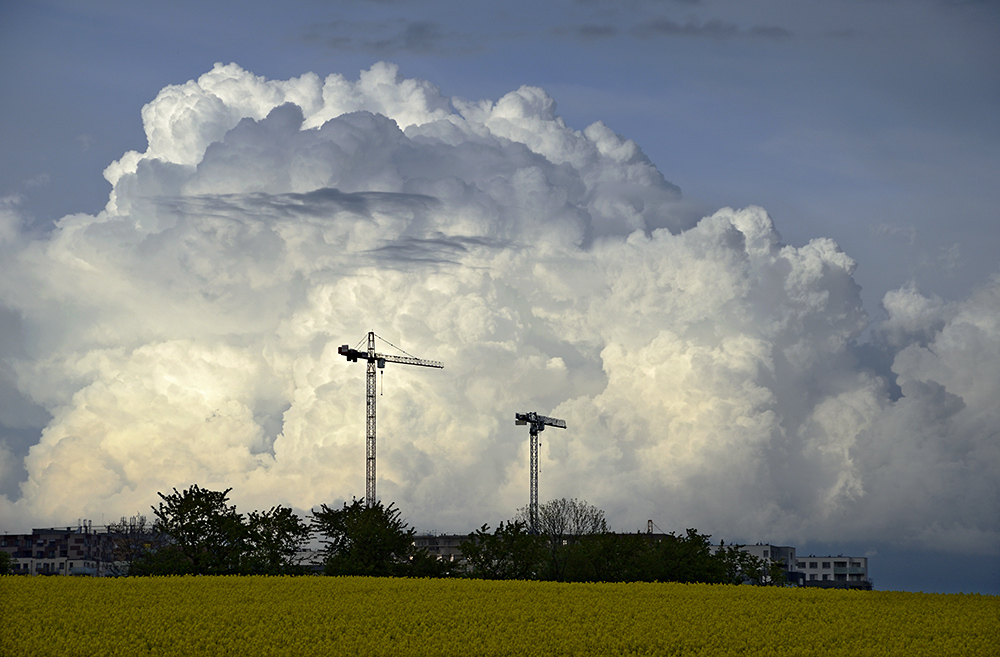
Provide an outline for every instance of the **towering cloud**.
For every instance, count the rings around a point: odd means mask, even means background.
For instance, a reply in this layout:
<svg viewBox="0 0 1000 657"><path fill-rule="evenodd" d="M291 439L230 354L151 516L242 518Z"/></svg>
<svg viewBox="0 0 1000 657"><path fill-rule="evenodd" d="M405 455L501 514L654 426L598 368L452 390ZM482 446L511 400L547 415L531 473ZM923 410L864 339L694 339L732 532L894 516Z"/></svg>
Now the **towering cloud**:
<svg viewBox="0 0 1000 657"><path fill-rule="evenodd" d="M605 509L614 524L632 531L650 517L671 528L695 527L724 537L786 541L849 539L941 542L958 551L998 549L1000 331L1000 281L990 281L974 299L949 305L904 288L885 297L888 320L874 330L879 345L896 356L892 372L877 372L859 360L856 342L869 324L852 274L855 263L827 238L786 246L763 208L725 209L690 225L676 209L679 195L635 144L597 123L580 132L567 126L544 91L526 86L494 102L446 99L428 82L403 79L392 65L378 64L354 82L337 75L269 82L234 65L219 65L196 81L166 88L143 111L148 150L127 153L105 171L113 190L104 213L67 216L45 238L22 236L9 208L0 215L0 301L22 330L8 369L14 395L52 415L23 462L23 483L1 503L4 516L35 525L140 512L174 486L233 487L234 501L251 509L282 502L303 509L364 493L364 368L338 357L337 346L358 343L370 329L417 355L446 361L444 371L388 366L379 385L379 492L421 529L463 530L510 516L527 495L527 435L513 424L513 412L535 410L567 419L568 430L543 434L541 497L580 496ZM5 448L3 478L18 476L12 448Z"/></svg>

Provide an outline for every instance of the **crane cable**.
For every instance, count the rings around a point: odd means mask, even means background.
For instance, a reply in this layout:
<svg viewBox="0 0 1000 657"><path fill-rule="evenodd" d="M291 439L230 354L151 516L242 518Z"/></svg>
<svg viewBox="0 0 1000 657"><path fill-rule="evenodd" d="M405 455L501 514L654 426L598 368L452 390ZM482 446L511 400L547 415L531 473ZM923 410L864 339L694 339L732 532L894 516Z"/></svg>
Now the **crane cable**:
<svg viewBox="0 0 1000 657"><path fill-rule="evenodd" d="M377 338L388 344L392 347L412 358L418 358L401 348L379 335L375 334Z"/></svg>

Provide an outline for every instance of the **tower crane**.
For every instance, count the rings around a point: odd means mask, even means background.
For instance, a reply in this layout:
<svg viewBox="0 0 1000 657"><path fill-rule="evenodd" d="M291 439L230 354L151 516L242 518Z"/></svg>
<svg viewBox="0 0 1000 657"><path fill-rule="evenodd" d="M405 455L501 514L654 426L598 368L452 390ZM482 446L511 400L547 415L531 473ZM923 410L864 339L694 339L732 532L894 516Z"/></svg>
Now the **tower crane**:
<svg viewBox="0 0 1000 657"><path fill-rule="evenodd" d="M566 429L566 424L564 420L540 415L535 412L515 413L515 425L529 425L530 441L530 491L529 514L529 528L532 534L537 533L538 523L538 434L547 426Z"/></svg>
<svg viewBox="0 0 1000 657"><path fill-rule="evenodd" d="M375 332L369 331L367 338L367 351L361 351L342 344L337 352L350 362L367 361L366 403L366 506L371 507L376 501L376 369L384 369L386 363L395 363L435 368L439 369L444 367L442 362L422 359L410 356L401 356L390 354L380 354L375 351Z"/></svg>

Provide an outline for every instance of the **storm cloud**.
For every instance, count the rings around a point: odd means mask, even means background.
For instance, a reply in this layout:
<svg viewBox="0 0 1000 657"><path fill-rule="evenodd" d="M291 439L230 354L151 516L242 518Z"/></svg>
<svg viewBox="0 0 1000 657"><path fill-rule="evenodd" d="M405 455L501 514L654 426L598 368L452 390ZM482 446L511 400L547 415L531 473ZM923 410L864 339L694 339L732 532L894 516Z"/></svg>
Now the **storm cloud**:
<svg viewBox="0 0 1000 657"><path fill-rule="evenodd" d="M728 540L883 540L969 552L997 551L1000 510L1000 280L992 279L966 301L946 303L908 287L885 295L886 319L873 327L862 307L854 260L826 237L789 246L762 207L724 208L693 223L679 207L680 189L666 180L637 145L598 122L580 131L565 124L544 90L525 86L493 102L446 98L429 82L407 79L383 62L351 81L339 75L268 81L235 65L218 65L197 80L165 88L142 112L149 148L125 154L105 171L113 189L103 213L65 216L47 236L23 234L14 205L0 211L0 319L19 329L5 341L1 463L3 516L34 526L141 512L172 486L232 487L235 502L255 509L282 502L303 510L364 491L364 368L340 358L337 346L357 343L370 329L417 356L445 361L443 371L389 365L379 382L379 491L420 528L460 531L508 517L527 500L527 433L513 424L513 413L533 410L565 419L569 428L542 434L541 497L581 497L604 509L617 529L635 530L649 518L670 529L693 526ZM857 346L863 335L892 362L891 371L865 363ZM47 419L27 452L22 448L25 407Z"/></svg>

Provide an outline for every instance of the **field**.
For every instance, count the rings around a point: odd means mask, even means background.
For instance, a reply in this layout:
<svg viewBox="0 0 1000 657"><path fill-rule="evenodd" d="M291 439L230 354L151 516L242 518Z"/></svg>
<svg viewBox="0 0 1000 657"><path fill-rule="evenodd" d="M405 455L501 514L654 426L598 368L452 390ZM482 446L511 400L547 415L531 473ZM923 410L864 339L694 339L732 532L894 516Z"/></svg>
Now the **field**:
<svg viewBox="0 0 1000 657"><path fill-rule="evenodd" d="M1000 597L679 584L565 584L541 582L304 577L188 577L107 579L0 577L0 655L326 655L724 655L771 656L844 655L959 655L963 657L1000 654Z"/></svg>

